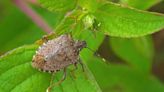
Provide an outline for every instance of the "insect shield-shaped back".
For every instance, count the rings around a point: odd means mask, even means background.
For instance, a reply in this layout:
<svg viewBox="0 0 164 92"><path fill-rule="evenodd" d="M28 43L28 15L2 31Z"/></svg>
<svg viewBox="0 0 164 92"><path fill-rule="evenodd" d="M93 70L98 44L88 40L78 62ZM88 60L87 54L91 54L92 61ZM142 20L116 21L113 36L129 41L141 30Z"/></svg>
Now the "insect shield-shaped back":
<svg viewBox="0 0 164 92"><path fill-rule="evenodd" d="M48 72L55 72L64 68L65 68L71 64L73 64L78 63L79 57L79 52L80 52L82 48L86 47L86 42L84 41L74 41L71 36L67 34L68 35L64 34L66 35L62 35L54 39L48 41L41 46L39 48L35 55L34 54L32 65L33 67L38 69L41 70Z"/></svg>

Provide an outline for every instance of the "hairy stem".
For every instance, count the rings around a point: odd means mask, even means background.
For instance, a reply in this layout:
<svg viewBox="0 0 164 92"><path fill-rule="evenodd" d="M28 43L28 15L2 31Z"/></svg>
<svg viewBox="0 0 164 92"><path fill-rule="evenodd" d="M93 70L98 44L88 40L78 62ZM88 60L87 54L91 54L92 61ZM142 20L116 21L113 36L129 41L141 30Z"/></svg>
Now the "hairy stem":
<svg viewBox="0 0 164 92"><path fill-rule="evenodd" d="M33 22L41 28L42 28L43 31L49 34L52 33L52 29L41 16L34 11L24 0L13 0L17 7L19 7L22 11L23 12L30 18L31 18Z"/></svg>

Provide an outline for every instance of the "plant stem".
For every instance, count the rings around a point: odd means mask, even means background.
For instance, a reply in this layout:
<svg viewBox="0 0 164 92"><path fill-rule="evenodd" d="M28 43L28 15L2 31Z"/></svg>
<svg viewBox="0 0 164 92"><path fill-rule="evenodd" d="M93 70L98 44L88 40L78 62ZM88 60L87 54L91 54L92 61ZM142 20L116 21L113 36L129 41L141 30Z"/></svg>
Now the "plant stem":
<svg viewBox="0 0 164 92"><path fill-rule="evenodd" d="M52 33L52 29L41 16L34 11L24 0L13 0L14 2L17 6L17 7L21 9L23 13L24 12L29 18L31 18L34 23L39 26L42 30L48 34Z"/></svg>

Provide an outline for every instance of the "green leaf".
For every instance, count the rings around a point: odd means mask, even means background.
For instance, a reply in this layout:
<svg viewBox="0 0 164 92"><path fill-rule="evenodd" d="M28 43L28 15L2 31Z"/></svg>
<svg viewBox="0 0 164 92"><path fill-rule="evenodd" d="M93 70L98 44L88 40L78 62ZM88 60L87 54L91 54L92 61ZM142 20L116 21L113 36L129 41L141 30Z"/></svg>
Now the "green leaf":
<svg viewBox="0 0 164 92"><path fill-rule="evenodd" d="M138 9L144 10L149 8L154 5L162 1L163 0L144 0L144 2L141 0L120 0L120 3L130 6L134 7Z"/></svg>
<svg viewBox="0 0 164 92"><path fill-rule="evenodd" d="M3 92L19 92L17 91L26 92L45 92L47 88L49 85L51 77L51 74L40 72L32 67L31 64L32 56L34 55L35 51L38 47L37 45L27 45L29 46L25 46L21 47L9 52L1 57L0 60L0 90ZM101 92L101 91L96 82L94 78L88 69L86 65L85 68L85 72L82 72L82 69L80 68L72 73L70 72L72 68L75 68L72 66L70 66L67 73L67 77L65 81L60 85L54 87L52 92L71 92L78 92ZM62 75L62 71L61 71L57 73L56 73L54 82L55 82L61 79Z"/></svg>
<svg viewBox="0 0 164 92"><path fill-rule="evenodd" d="M101 6L105 1L106 3L106 0L78 0L78 5L79 5L84 9L85 9L90 12L96 12L94 11L98 9L97 8Z"/></svg>
<svg viewBox="0 0 164 92"><path fill-rule="evenodd" d="M160 81L153 76L151 75L148 76L133 69L127 66L122 65L108 64L108 65L101 60L101 59L94 57L88 61L87 60L87 64L90 69L93 73L98 83L103 91L104 92L163 92L164 90L164 86L163 84L159 82Z"/></svg>
<svg viewBox="0 0 164 92"><path fill-rule="evenodd" d="M63 13L69 12L69 11L74 9L76 5L77 0L76 2L76 0L39 0L40 4L45 8L53 12L65 12Z"/></svg>
<svg viewBox="0 0 164 92"><path fill-rule="evenodd" d="M151 69L152 62L153 56L153 44L152 39L148 37L143 37L145 38L138 38L128 39L112 38L111 37L110 42L112 49L116 55L120 57L123 60L127 62L133 67L131 68L135 68L145 73L150 73Z"/></svg>
<svg viewBox="0 0 164 92"><path fill-rule="evenodd" d="M98 9L94 14L99 22L101 23L100 28L99 30L103 32L108 35L112 36L123 37L137 37L146 35L151 34L158 31L164 27L164 15L161 14L148 12L135 9L129 8L118 4L110 3L110 2L105 4L99 8Z"/></svg>
<svg viewBox="0 0 164 92"><path fill-rule="evenodd" d="M116 55L127 62L133 66L136 66L134 67L139 69L139 70L144 72L145 73L149 73L151 70L152 62L153 58L153 54L154 50L153 43L151 36L145 36L147 37L134 38L136 39L132 38L132 39L111 38L110 41L112 48L112 49ZM133 0L133 2L130 0L126 1L128 0L121 0L121 3L125 4L125 3L133 7L140 9L146 9L157 3L158 0L152 0L148 2L143 2L140 0ZM128 50L129 54L127 56L127 52ZM142 6L139 6L140 5ZM119 48L120 47L122 48Z"/></svg>

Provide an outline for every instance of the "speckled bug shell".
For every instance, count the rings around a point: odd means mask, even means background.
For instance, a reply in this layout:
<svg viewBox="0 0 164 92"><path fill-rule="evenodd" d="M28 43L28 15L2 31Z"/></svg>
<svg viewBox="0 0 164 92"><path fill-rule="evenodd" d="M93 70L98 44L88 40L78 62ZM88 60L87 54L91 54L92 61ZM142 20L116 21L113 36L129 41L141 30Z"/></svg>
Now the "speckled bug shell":
<svg viewBox="0 0 164 92"><path fill-rule="evenodd" d="M33 60L32 65L33 67L44 71L51 72L55 72L64 68L70 65L70 64L74 64L78 62L79 58L79 52L82 48L86 47L86 43L83 41L74 41L70 35L62 35L57 38L50 40L42 45L43 46L40 46L38 50L34 56L32 62Z"/></svg>

